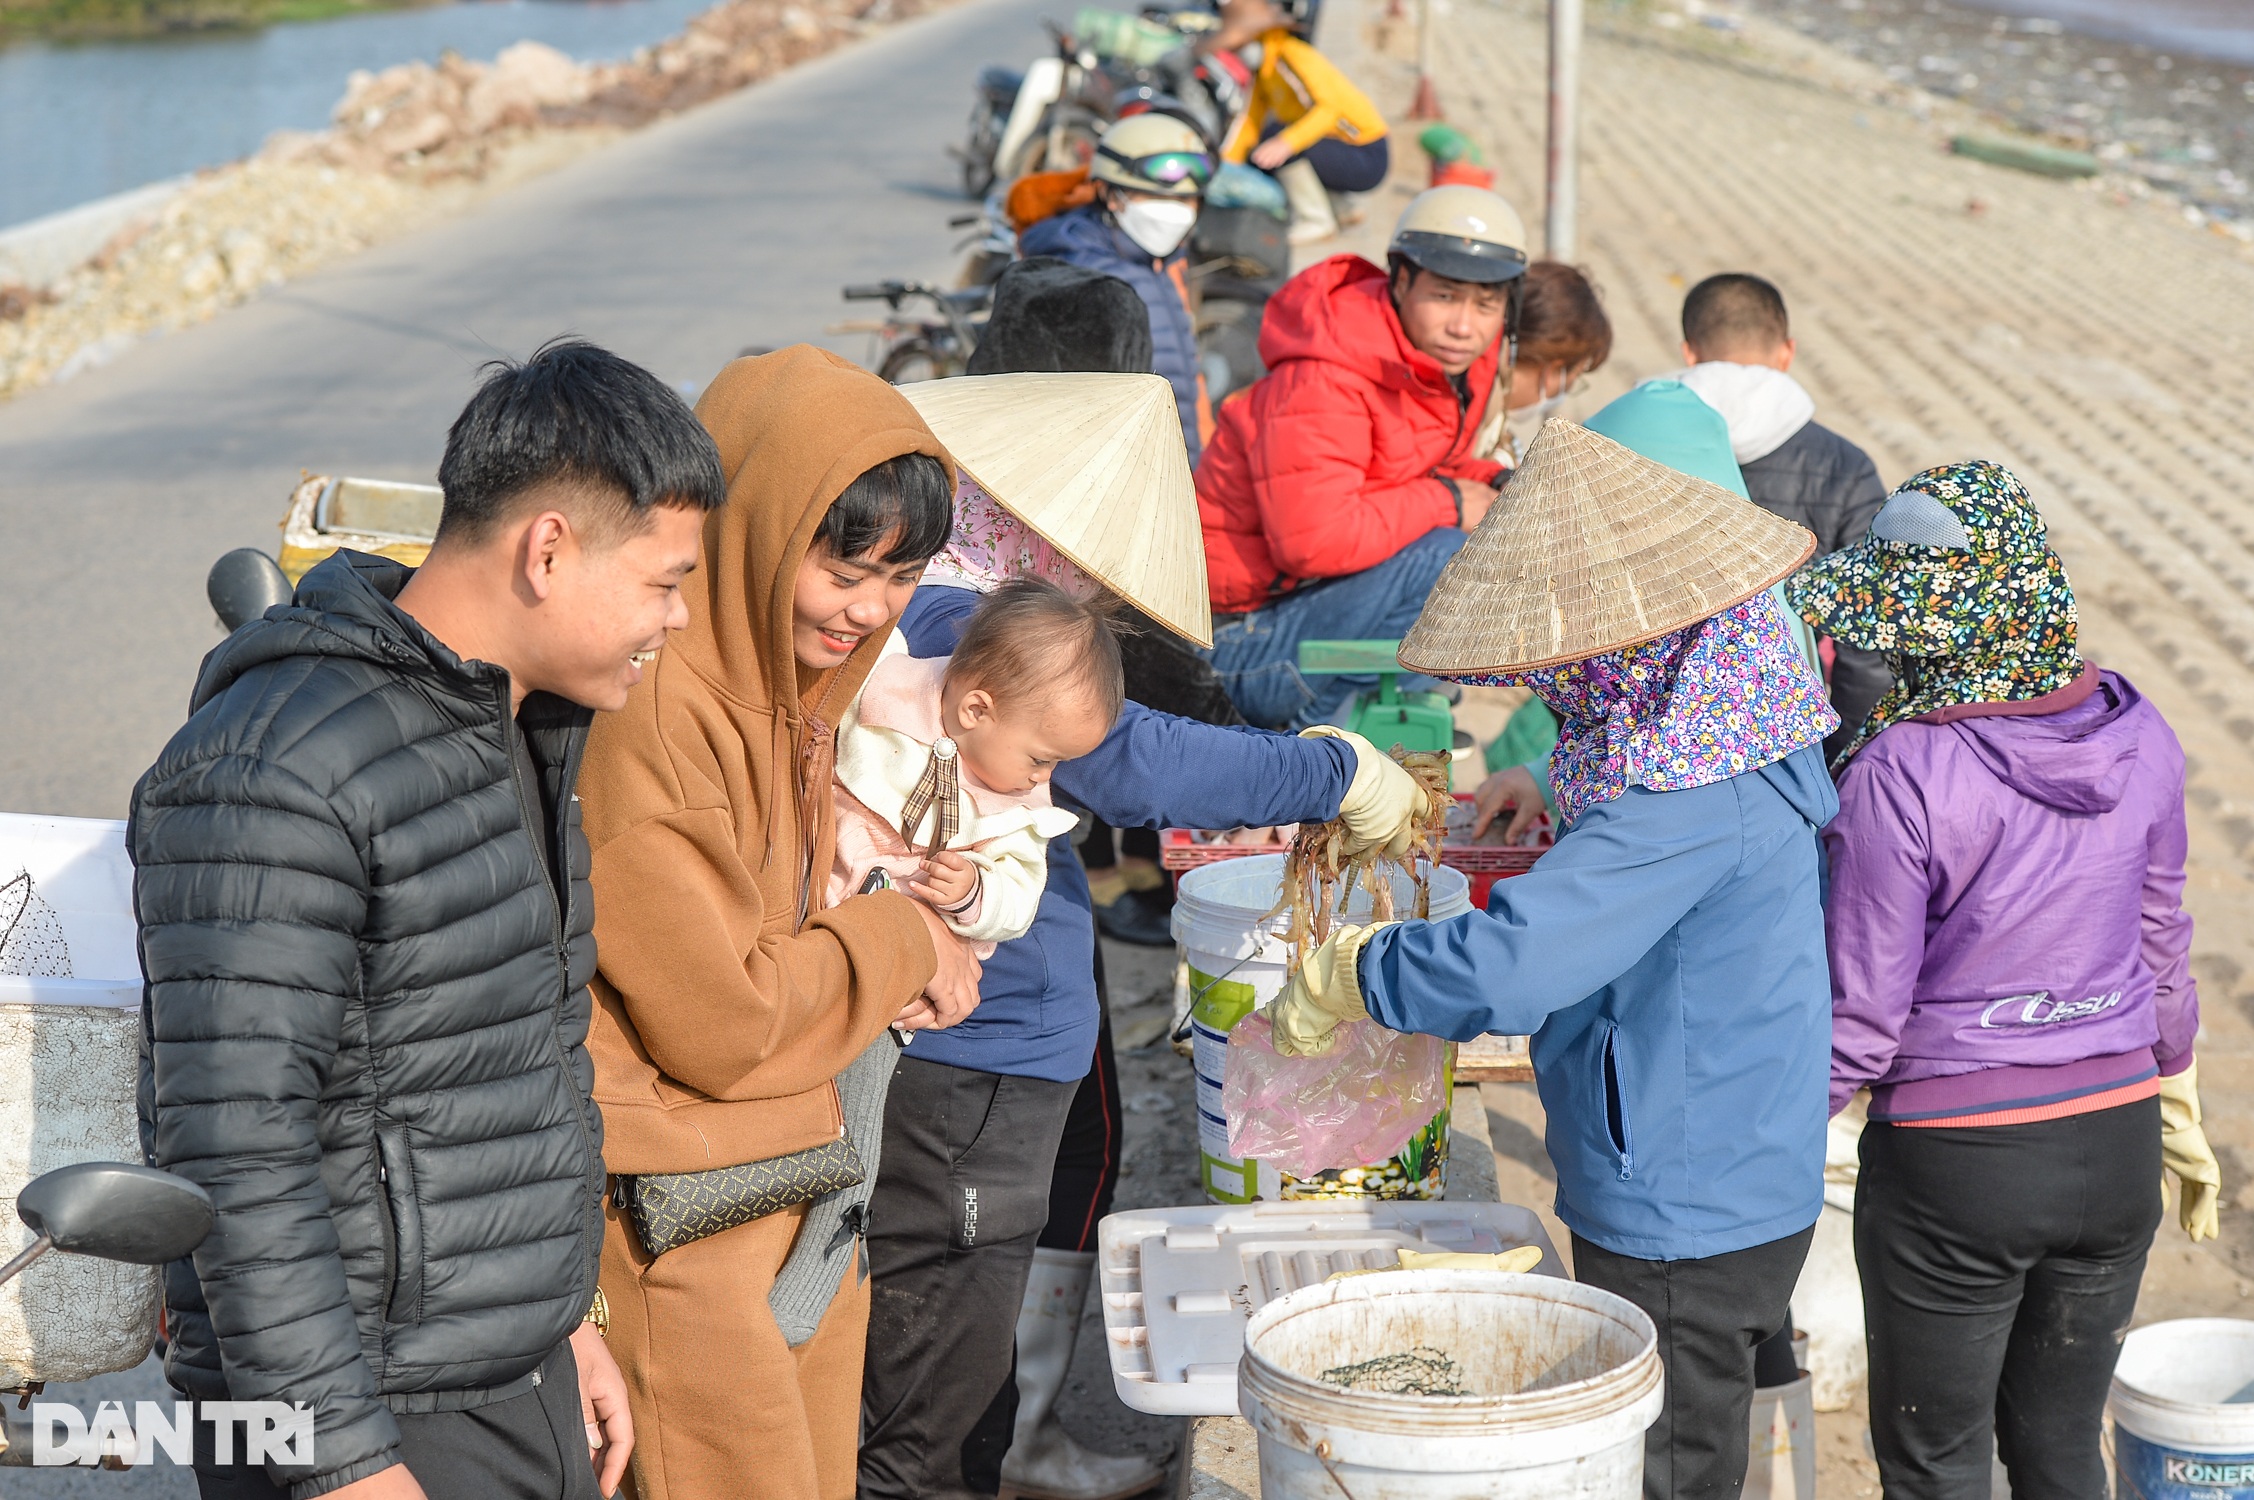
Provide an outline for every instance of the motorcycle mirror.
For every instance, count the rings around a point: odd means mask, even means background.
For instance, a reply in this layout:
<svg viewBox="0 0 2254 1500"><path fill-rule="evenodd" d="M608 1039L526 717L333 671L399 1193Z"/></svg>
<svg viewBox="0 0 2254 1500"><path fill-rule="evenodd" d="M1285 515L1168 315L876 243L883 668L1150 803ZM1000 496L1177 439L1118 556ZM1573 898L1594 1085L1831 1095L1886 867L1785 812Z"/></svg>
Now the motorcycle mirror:
<svg viewBox="0 0 2254 1500"><path fill-rule="evenodd" d="M275 560L257 548L245 547L227 552L214 563L207 577L207 599L222 624L231 632L247 622L262 617L268 609L292 602L294 588Z"/></svg>
<svg viewBox="0 0 2254 1500"><path fill-rule="evenodd" d="M183 1257L204 1241L214 1221L213 1203L203 1189L173 1174L137 1165L96 1162L75 1164L48 1172L28 1183L17 1198L17 1216L53 1248L100 1259L159 1266Z"/></svg>

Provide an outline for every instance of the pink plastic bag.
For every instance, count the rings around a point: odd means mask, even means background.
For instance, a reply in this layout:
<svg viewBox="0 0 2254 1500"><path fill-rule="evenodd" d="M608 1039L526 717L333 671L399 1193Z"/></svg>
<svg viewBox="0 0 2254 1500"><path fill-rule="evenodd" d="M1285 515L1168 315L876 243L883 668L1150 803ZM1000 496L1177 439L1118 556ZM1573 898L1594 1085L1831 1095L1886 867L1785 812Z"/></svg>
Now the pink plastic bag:
<svg viewBox="0 0 2254 1500"><path fill-rule="evenodd" d="M1318 1058L1284 1058L1274 1050L1269 1017L1256 1010L1230 1032L1224 1071L1223 1100L1231 1155L1268 1161L1301 1179L1329 1169L1374 1164L1394 1156L1432 1119L1444 1102L1446 1041L1430 1036L1395 1032L1369 1020L1345 1022L1336 1030L1333 1048Z"/></svg>

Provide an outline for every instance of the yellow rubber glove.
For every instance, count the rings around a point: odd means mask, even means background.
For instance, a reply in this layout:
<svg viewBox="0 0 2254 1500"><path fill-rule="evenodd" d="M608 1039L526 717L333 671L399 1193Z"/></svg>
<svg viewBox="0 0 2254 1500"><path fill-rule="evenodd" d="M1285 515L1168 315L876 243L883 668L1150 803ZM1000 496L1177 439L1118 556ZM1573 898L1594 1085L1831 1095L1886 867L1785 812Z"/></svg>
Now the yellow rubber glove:
<svg viewBox="0 0 2254 1500"><path fill-rule="evenodd" d="M1447 1269L1489 1270L1518 1274L1530 1272L1539 1264L1543 1252L1538 1246L1524 1246L1500 1253L1426 1252L1403 1248L1397 1251L1397 1266L1360 1269L1332 1273L1326 1280L1334 1281L1362 1275L1381 1274L1395 1270Z"/></svg>
<svg viewBox="0 0 2254 1500"><path fill-rule="evenodd" d="M1266 1007L1276 1052L1283 1057L1318 1057L1330 1049L1333 1031L1344 1021L1368 1018L1355 967L1361 950L1375 934L1393 922L1362 926L1343 924L1334 928L1328 938L1309 954L1299 970L1289 978L1282 993Z"/></svg>
<svg viewBox="0 0 2254 1500"><path fill-rule="evenodd" d="M2161 1079L2159 1095L2163 1127L2162 1150L2165 1172L2177 1176L2179 1222L2193 1242L2216 1238L2219 1232L2219 1197L2221 1181L2219 1164L2201 1126L2202 1113L2197 1092L2197 1061L2180 1073Z"/></svg>
<svg viewBox="0 0 2254 1500"><path fill-rule="evenodd" d="M1347 855L1359 855L1374 848L1396 858L1406 853L1417 825L1429 814L1428 797L1422 786L1389 755L1358 734L1326 724L1302 730L1301 737L1341 739L1353 748L1357 768L1338 813L1348 832Z"/></svg>

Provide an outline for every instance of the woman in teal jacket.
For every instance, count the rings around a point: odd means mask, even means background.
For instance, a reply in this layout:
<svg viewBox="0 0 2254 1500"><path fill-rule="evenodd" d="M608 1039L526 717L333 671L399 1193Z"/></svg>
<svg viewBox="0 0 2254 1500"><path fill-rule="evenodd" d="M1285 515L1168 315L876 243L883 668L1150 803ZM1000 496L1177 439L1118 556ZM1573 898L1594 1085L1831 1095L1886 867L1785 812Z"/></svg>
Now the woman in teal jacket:
<svg viewBox="0 0 2254 1500"><path fill-rule="evenodd" d="M1819 747L1837 722L1769 587L1806 557L1814 539L1735 496L1577 427L1551 422L1500 502L1442 577L1401 657L1416 670L1466 681L1526 683L1557 715L1562 730L1549 767L1565 832L1529 874L1497 885L1486 910L1446 921L1343 929L1315 952L1272 1008L1279 1049L1321 1051L1338 1020L1367 1015L1392 1028L1466 1039L1484 1032L1529 1033L1558 1185L1557 1212L1572 1232L1576 1277L1629 1298L1654 1318L1667 1375L1667 1406L1647 1437L1646 1496L1733 1496L1745 1475L1754 1347L1780 1327L1820 1209L1831 1029L1815 832L1838 807Z"/></svg>

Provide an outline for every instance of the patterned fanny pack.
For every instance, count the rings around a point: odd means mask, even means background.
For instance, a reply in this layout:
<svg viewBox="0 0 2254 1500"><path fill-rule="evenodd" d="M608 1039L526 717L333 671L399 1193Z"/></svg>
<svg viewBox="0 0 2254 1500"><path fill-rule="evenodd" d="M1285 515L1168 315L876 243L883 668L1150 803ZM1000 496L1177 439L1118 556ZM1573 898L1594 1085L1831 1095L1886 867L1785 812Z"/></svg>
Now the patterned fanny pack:
<svg viewBox="0 0 2254 1500"><path fill-rule="evenodd" d="M624 1176L614 1178L613 1201L630 1216L639 1238L653 1256L830 1193L859 1185L865 1178L863 1162L848 1136L841 1134L837 1140L789 1155L695 1173Z"/></svg>

